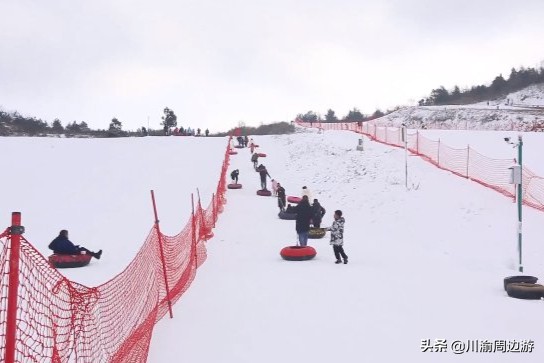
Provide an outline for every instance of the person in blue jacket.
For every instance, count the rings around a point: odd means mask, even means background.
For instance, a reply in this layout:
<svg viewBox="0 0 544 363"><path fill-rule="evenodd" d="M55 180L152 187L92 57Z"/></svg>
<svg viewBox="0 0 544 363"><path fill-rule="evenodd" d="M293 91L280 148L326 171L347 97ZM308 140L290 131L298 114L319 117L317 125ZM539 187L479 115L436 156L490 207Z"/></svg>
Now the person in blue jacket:
<svg viewBox="0 0 544 363"><path fill-rule="evenodd" d="M97 252L93 252L85 248L75 244L71 242L68 238L68 230L61 230L58 236L50 243L48 247L52 250L54 254L71 255L76 254L80 254L84 252L88 254L97 259L101 259L102 249Z"/></svg>

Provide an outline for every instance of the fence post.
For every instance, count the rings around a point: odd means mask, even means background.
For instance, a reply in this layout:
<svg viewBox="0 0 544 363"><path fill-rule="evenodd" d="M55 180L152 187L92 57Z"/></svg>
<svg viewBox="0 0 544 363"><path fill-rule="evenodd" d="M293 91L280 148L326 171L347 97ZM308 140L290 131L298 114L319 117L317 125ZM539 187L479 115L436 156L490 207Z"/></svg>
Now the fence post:
<svg viewBox="0 0 544 363"><path fill-rule="evenodd" d="M21 224L21 212L12 212L12 225L9 232L10 246L8 294L7 304L6 325L5 352L4 362L9 363L15 363L15 356L17 333L17 314L18 294L19 280L20 244L21 236L24 232L24 228Z"/></svg>
<svg viewBox="0 0 544 363"><path fill-rule="evenodd" d="M440 139L438 139L438 146L437 159L437 163L439 167L440 165Z"/></svg>
<svg viewBox="0 0 544 363"><path fill-rule="evenodd" d="M466 173L466 177L469 178L469 169L470 153L470 145L467 145L467 162Z"/></svg>
<svg viewBox="0 0 544 363"><path fill-rule="evenodd" d="M197 258L197 254L196 243L197 245L196 236L196 223L194 201L194 197L192 192L191 196L192 208L192 248L194 248L194 253L195 265L199 264L198 263Z"/></svg>
<svg viewBox="0 0 544 363"><path fill-rule="evenodd" d="M417 130L416 133L416 151L418 155L420 154L419 151L419 130Z"/></svg>
<svg viewBox="0 0 544 363"><path fill-rule="evenodd" d="M385 128L385 143L388 143L388 129L386 125Z"/></svg>
<svg viewBox="0 0 544 363"><path fill-rule="evenodd" d="M162 237L160 230L158 215L156 205L155 198L153 189L151 191L152 202L153 206L155 219L155 227L158 237L160 253L161 261L163 269L163 274L165 285L167 302L168 304L170 318L173 318L172 306L170 296L170 291L168 282L166 266Z"/></svg>
<svg viewBox="0 0 544 363"><path fill-rule="evenodd" d="M214 236L211 230L211 227L208 227L206 223L207 223L205 219L202 206L200 192L199 194L199 190L197 187L198 203L201 221L202 225L205 227L206 233L204 237L205 240L207 240Z"/></svg>
<svg viewBox="0 0 544 363"><path fill-rule="evenodd" d="M213 228L217 227L216 226L216 221L217 217L216 210L216 200L215 193L212 193L212 206L213 224Z"/></svg>

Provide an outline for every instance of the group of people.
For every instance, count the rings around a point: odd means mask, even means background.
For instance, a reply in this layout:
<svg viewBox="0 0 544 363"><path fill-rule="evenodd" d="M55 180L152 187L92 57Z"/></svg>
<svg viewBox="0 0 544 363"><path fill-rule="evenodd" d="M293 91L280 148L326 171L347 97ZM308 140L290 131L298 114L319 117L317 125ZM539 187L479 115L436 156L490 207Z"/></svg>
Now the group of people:
<svg viewBox="0 0 544 363"><path fill-rule="evenodd" d="M267 177L271 179L272 189L273 196L277 197L278 205L280 212L296 214L296 223L295 227L298 237L299 244L302 246L307 246L309 232L311 228L321 228L321 224L326 211L317 199L313 199L313 203L311 205L312 195L307 185L302 188L302 197L300 202L295 206L287 204L285 188L276 180L271 177L266 167L262 164L258 165L259 154L252 152L251 161L255 170L259 173L261 185L261 190L267 190ZM343 248L343 237L345 220L341 210L336 210L334 214L334 220L332 226L324 229L331 232L331 238L330 243L333 247L333 251L336 258L335 264L348 263L348 257ZM240 170L236 169L231 172L231 179L237 184ZM242 145L246 145L243 137L239 136L238 141ZM251 146L255 145L251 139Z"/></svg>
<svg viewBox="0 0 544 363"><path fill-rule="evenodd" d="M239 136L236 138L240 147L248 147L249 141L249 139L247 135L243 136Z"/></svg>
<svg viewBox="0 0 544 363"><path fill-rule="evenodd" d="M182 127L177 127L173 130L172 135L177 136L202 136L201 133L202 129L198 128L196 130L191 128L192 127L188 127L185 129ZM209 131L207 128L204 132L205 136L209 136Z"/></svg>
<svg viewBox="0 0 544 363"><path fill-rule="evenodd" d="M317 199L313 199L313 204L310 205L309 198L310 193L307 187L303 187L303 194L301 200L298 205L292 208L292 213L296 213L296 231L298 235L299 244L306 247L309 233L311 227L316 228L320 228L323 217L326 212ZM333 247L333 251L336 258L335 264L348 263L348 257L343 248L343 236L345 220L341 210L336 210L334 214L334 220L331 226L324 229L331 232L331 239L330 243ZM283 201L279 202L280 206L283 204Z"/></svg>

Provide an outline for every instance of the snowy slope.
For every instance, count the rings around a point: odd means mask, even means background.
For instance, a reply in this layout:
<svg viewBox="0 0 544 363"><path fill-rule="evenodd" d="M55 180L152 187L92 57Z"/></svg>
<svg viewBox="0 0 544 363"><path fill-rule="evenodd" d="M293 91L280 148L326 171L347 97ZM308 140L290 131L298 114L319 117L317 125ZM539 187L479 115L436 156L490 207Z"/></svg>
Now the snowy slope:
<svg viewBox="0 0 544 363"><path fill-rule="evenodd" d="M379 126L400 126L403 122L412 128L479 130L504 130L533 131L535 126L544 125L544 84L537 84L508 95L500 99L468 105L423 106L402 108L397 111L375 120Z"/></svg>
<svg viewBox="0 0 544 363"><path fill-rule="evenodd" d="M170 235L178 233L188 221L191 211L191 193L196 193L196 187L200 188L204 206L208 204L217 184L226 145L226 138L149 137L144 138L95 139L22 138L8 137L2 139L2 162L10 168L2 180L0 219L7 225L11 220L11 211L20 211L27 231L25 237L45 255L51 254L47 246L61 229L68 229L74 242L95 250L103 249L104 253L99 263L93 263L86 270L74 269L65 271L67 275L84 284L95 285L105 282L126 267L143 243L154 221L150 190L155 190L162 233Z"/></svg>
<svg viewBox="0 0 544 363"><path fill-rule="evenodd" d="M543 301L525 301L508 298L502 288L502 277L515 274L515 205L502 195L440 170L416 157L409 157L409 192L404 187L404 151L365 140L365 152L355 151L359 134L330 130L321 135L311 131L281 136L254 137L268 157L261 160L286 188L289 195L298 195L302 186L307 185L327 210L323 225L330 225L334 209L343 209L346 220L345 247L350 259L349 265L336 265L328 239L310 241L319 254L312 262L284 262L279 255L280 248L295 242L294 222L277 219L276 199L254 195L260 181L251 167L249 150L232 157L231 168L239 168L244 189L227 192L227 203L208 246L208 257L190 288L174 307L174 319L163 318L155 328L148 362L242 362L451 362L541 362L544 358ZM153 221L149 191L155 188L163 233L174 234L185 225L190 212L190 193L199 186L205 205L216 184L225 145L225 138L159 138L92 140L3 138L3 159L16 177L4 176L0 217L8 225L10 211L21 210L27 238L47 255L47 244L62 227L70 230L73 239L92 248L104 248L104 257L84 269L65 271L72 278L89 285L103 283L124 268L141 245ZM421 353L421 339L442 339L535 340L533 353ZM544 247L541 242L543 213L528 208L524 210L524 257L526 273L544 278ZM479 148L477 133L470 133L472 147Z"/></svg>
<svg viewBox="0 0 544 363"><path fill-rule="evenodd" d="M174 319L160 321L152 340L150 362L183 360L191 362L362 362L428 361L499 362L541 361L544 357L542 348L530 354L467 354L459 358L452 353L421 353L420 339L535 339L537 347L544 342L540 326L544 321L542 302L514 300L506 297L502 287L502 278L515 273L515 238L514 231L515 209L510 200L490 190L437 169L417 158L410 158L410 192L404 188L402 151L368 141L365 153L355 151L357 134L329 131L324 134L304 133L288 136L259 137L258 142L269 155L265 163L274 178L285 184L288 194L298 194L302 185L307 185L328 211L323 223L330 226L333 210L342 209L346 218L345 249L351 260L348 265L336 265L327 239L311 241L319 253L315 260L300 263L283 261L279 256L280 248L295 242L294 222L278 220L276 203L273 198L257 197L258 178L250 166L249 153L234 157L231 167L240 169L244 190L229 191L226 212L221 216L214 239L209 242L209 257L190 290L176 306ZM526 210L526 272L543 276L544 248L539 242L542 231L542 213Z"/></svg>

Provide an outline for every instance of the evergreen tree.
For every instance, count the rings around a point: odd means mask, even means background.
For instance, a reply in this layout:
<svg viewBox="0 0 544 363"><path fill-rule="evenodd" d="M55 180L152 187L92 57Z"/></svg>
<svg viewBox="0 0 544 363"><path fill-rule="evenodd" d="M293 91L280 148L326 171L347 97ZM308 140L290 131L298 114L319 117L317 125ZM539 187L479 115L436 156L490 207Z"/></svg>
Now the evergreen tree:
<svg viewBox="0 0 544 363"><path fill-rule="evenodd" d="M335 113L332 109L329 109L326 114L325 117L325 122L338 122L338 119Z"/></svg>
<svg viewBox="0 0 544 363"><path fill-rule="evenodd" d="M58 133L60 133L59 134L64 132L64 128L62 125L60 120L59 119L55 119L53 122L52 127L51 127L53 132Z"/></svg>
<svg viewBox="0 0 544 363"><path fill-rule="evenodd" d="M360 111L359 109L355 108L354 109L349 111L347 116L344 119L345 122L356 122L363 121L365 117L364 116Z"/></svg>
<svg viewBox="0 0 544 363"><path fill-rule="evenodd" d="M381 110L378 109L372 114L371 119L375 119L381 117L385 115Z"/></svg>
<svg viewBox="0 0 544 363"><path fill-rule="evenodd" d="M111 122L110 123L109 127L109 131L121 131L122 127L122 124L117 118L113 118Z"/></svg>
<svg viewBox="0 0 544 363"><path fill-rule="evenodd" d="M164 110L164 116L162 116L163 123L162 121L161 125L163 125L164 132L167 133L170 128L178 126L177 125L177 117L174 112L174 111L166 107Z"/></svg>

